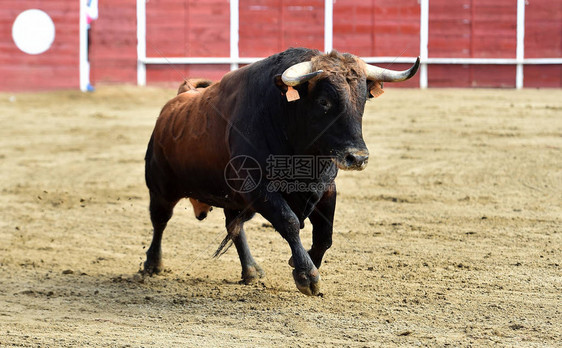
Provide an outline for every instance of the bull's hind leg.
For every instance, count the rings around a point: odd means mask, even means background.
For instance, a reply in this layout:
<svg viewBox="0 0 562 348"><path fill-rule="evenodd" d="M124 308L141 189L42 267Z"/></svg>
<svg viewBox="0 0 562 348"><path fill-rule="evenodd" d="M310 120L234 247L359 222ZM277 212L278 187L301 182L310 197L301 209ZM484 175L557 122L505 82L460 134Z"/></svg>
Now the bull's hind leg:
<svg viewBox="0 0 562 348"><path fill-rule="evenodd" d="M233 242L237 250L242 268L242 281L247 284L264 276L265 274L261 267L257 263L254 259L250 251L243 227L244 222L249 220L253 215L253 213L244 213L234 210L224 209L226 220L226 226L228 235Z"/></svg>
<svg viewBox="0 0 562 348"><path fill-rule="evenodd" d="M163 232L173 213L173 209L177 202L168 202L160 196L151 191L150 192L150 205L149 207L151 220L153 227L153 238L150 246L147 252L146 251L147 258L144 264L144 272L148 274L156 274L161 272L163 268L162 265L162 260L161 243Z"/></svg>

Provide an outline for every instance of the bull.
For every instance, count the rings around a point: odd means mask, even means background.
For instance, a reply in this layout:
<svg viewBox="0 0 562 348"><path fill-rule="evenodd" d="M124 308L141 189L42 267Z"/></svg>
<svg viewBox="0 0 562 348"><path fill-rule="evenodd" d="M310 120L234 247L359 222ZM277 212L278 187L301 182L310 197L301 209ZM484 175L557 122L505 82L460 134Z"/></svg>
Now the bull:
<svg viewBox="0 0 562 348"><path fill-rule="evenodd" d="M150 196L149 212L153 228L153 238L144 263L144 272L150 274L162 271L161 241L164 229L172 216L174 207L181 198L191 198L195 211L206 214L211 206L223 208L226 220L226 236L215 255L230 243L236 247L242 268L242 279L246 284L264 276L264 272L254 259L249 249L243 225L257 213L266 218L288 243L292 253L289 263L293 268L292 274L297 288L306 295L318 295L320 291L320 268L325 252L331 247L337 191L334 180L339 170L363 170L367 164L369 153L362 135L362 118L367 99L382 93L382 83L408 80L415 74L419 66L419 58L409 70L395 71L369 65L355 55L334 51L324 54L317 50L302 48L292 48L229 73L216 83L183 83L177 96L165 104L156 122L145 156L145 177ZM298 190L274 189L269 171L273 158L303 158L326 158L317 174L303 179L306 185ZM307 217L313 226L312 246L308 251L303 247L299 234ZM294 183L295 177L285 175L284 182Z"/></svg>

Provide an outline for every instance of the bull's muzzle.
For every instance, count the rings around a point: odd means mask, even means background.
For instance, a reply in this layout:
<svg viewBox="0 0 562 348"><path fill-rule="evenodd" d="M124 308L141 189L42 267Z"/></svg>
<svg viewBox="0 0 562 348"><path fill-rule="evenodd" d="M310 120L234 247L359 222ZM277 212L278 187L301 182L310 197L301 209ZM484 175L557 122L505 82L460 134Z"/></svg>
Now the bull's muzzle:
<svg viewBox="0 0 562 348"><path fill-rule="evenodd" d="M369 154L368 150L364 149L355 149L353 148L343 152L341 155L336 157L336 163L339 169L346 170L364 170L368 162Z"/></svg>

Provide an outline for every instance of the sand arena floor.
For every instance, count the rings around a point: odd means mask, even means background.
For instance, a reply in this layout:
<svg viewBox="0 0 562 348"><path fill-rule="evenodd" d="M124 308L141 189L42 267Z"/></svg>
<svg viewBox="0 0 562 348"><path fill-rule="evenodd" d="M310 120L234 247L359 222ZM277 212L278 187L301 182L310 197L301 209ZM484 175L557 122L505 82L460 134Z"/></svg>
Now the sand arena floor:
<svg viewBox="0 0 562 348"><path fill-rule="evenodd" d="M562 343L562 90L415 90L388 88L383 96L369 103L364 118L364 136L372 156L364 172L341 172L337 180L339 192L333 244L321 268L323 297L308 298L296 290L287 261L291 253L285 241L259 216L245 225L254 256L268 274L264 280L249 286L239 284L240 268L234 247L218 260L210 257L225 234L222 209L215 209L204 223L196 220L187 201L180 202L164 235L163 248L166 271L163 275L143 278L137 273L151 238L143 164L146 145L161 106L176 93L172 88L100 87L95 93L65 92L0 94L0 232L0 346L197 346L201 347L294 346L490 346L554 347ZM311 227L309 222L301 234L306 247L311 243Z"/></svg>

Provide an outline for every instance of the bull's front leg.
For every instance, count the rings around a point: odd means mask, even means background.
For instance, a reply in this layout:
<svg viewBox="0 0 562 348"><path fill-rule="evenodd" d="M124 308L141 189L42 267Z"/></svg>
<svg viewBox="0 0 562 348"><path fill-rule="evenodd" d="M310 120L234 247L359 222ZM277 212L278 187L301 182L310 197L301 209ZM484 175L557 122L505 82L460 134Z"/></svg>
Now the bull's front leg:
<svg viewBox="0 0 562 348"><path fill-rule="evenodd" d="M313 226L312 237L312 244L311 248L308 252L311 259L316 267L320 268L325 252L332 246L333 224L337 193L335 183L331 183L328 190L323 195L319 202L317 203L309 217L310 220ZM294 262L291 257L289 264L294 268Z"/></svg>
<svg viewBox="0 0 562 348"><path fill-rule="evenodd" d="M293 277L297 287L302 293L311 296L317 296L320 292L320 276L317 268L302 244L300 238L300 223L298 218L295 213L291 210L284 198L278 193L268 193L266 198L256 200L253 205L255 210L274 225L273 226L288 243L291 249L294 268L293 273Z"/></svg>
<svg viewBox="0 0 562 348"><path fill-rule="evenodd" d="M313 242L309 253L314 264L319 268L322 262L323 257L325 253L332 245L333 225L337 195L335 183L332 183L321 199L317 204L314 210L311 214L309 218L313 226L312 236Z"/></svg>

